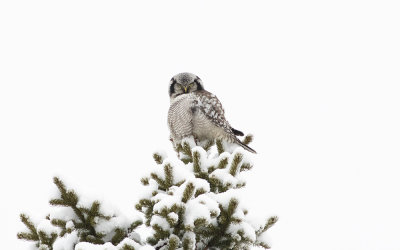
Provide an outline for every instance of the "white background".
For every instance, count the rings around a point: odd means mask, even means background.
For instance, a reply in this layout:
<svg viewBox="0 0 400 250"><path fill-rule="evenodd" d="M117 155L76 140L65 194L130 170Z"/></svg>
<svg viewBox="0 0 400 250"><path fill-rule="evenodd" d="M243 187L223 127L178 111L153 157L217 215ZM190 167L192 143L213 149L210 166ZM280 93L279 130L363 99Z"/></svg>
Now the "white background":
<svg viewBox="0 0 400 250"><path fill-rule="evenodd" d="M224 105L227 118L235 128L255 134L255 141L252 145L258 152L255 168L249 175L247 205L262 216L276 214L281 219L269 232L273 250L305 249L310 250L400 250L400 99L400 10L398 1L341 0L329 1L103 1L5 1L0 2L0 220L1 249L27 249L30 244L16 239L16 232L23 228L18 216L23 210L38 220L49 211L48 198L53 191L52 176L58 174L80 193L102 197L124 210L132 210L139 190L139 179L153 163L151 155L155 149L171 149L166 121L169 100L167 92L169 80L174 74L185 71L193 72L202 78L206 89L216 94Z"/></svg>

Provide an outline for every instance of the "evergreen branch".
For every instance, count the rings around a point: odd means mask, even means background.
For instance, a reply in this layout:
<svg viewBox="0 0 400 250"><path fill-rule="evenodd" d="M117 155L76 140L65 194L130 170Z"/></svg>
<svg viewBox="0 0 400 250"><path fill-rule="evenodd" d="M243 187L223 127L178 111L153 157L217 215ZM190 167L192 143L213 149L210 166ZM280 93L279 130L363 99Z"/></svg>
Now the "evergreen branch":
<svg viewBox="0 0 400 250"><path fill-rule="evenodd" d="M56 185L59 190L61 194L61 200L63 200L67 206L76 206L76 205L78 202L78 197L75 193L74 191L67 191L67 190L64 184L58 177L54 177L53 180L54 184ZM58 205L62 205L61 203L59 204L55 204ZM52 201L49 202L52 204ZM55 199L58 200L60 199Z"/></svg>
<svg viewBox="0 0 400 250"><path fill-rule="evenodd" d="M251 170L253 166L251 164L247 163L244 163L241 165L240 172Z"/></svg>
<svg viewBox="0 0 400 250"><path fill-rule="evenodd" d="M200 153L198 151L194 151L196 152L193 152L193 169L195 173L199 173L201 172L200 161Z"/></svg>
<svg viewBox="0 0 400 250"><path fill-rule="evenodd" d="M209 180L210 186L210 191L216 193L218 192L218 190L222 183L221 182L219 179L211 177Z"/></svg>
<svg viewBox="0 0 400 250"><path fill-rule="evenodd" d="M52 225L59 227L61 230L60 234L59 232L60 237L63 237L67 232L70 233L73 231L71 229L67 230L66 225L67 222L65 220L57 219L53 219L50 221Z"/></svg>
<svg viewBox="0 0 400 250"><path fill-rule="evenodd" d="M57 233L53 232L48 236L46 233L47 232L41 231L39 229L38 234L41 246L42 245L47 245L49 249L52 249L52 246L58 236Z"/></svg>
<svg viewBox="0 0 400 250"><path fill-rule="evenodd" d="M194 226L197 227L205 226L207 224L207 220L204 218L196 218L198 219L194 220Z"/></svg>
<svg viewBox="0 0 400 250"><path fill-rule="evenodd" d="M194 248L195 242L193 242L193 240L189 237L186 236L186 234L183 238L182 247L183 245L183 250L192 250Z"/></svg>
<svg viewBox="0 0 400 250"><path fill-rule="evenodd" d="M258 230L257 229L256 235L258 236L265 232L266 231L271 227L278 221L278 217L276 216L272 216L274 217L270 217L264 226L265 227L263 227Z"/></svg>
<svg viewBox="0 0 400 250"><path fill-rule="evenodd" d="M153 156L153 158L157 164L160 164L158 165L162 164L164 159L163 158L160 154L156 153L154 153Z"/></svg>
<svg viewBox="0 0 400 250"><path fill-rule="evenodd" d="M176 218L171 217L167 215L165 216L163 216L167 221L171 227L174 227L175 225L178 221L177 219L176 221Z"/></svg>
<svg viewBox="0 0 400 250"><path fill-rule="evenodd" d="M221 159L217 167L218 169L222 169L226 167L228 163L228 159L227 157L223 157L225 158Z"/></svg>
<svg viewBox="0 0 400 250"><path fill-rule="evenodd" d="M233 187L236 189L242 188L246 186L246 183L244 182L240 182L238 183Z"/></svg>
<svg viewBox="0 0 400 250"><path fill-rule="evenodd" d="M226 205L219 204L219 208L209 208L210 222L205 218L196 218L191 225L184 225L185 209L192 209L185 203L208 192L203 188L196 188L194 184L186 179L174 184L174 169L172 165L166 162L161 154L154 153L153 158L157 164L162 164L164 174L151 173L150 176L141 179L142 185L149 185L150 179L154 179L157 184L145 199L140 200L135 206L145 217L145 224L153 229L153 233L146 241L156 249L163 250L226 249L249 250L251 245L265 248L269 248L268 244L262 240L261 234L277 222L277 217L271 217L262 227L253 229L256 234L256 239L250 238L248 233L240 223L248 217L241 218L234 216L239 208L239 201L233 197ZM113 226L113 234L107 234L96 232L97 225L104 220L109 220L114 217L102 213L100 209L100 202L95 201L88 207L81 207L78 195L72 190L68 190L62 181L55 176L54 181L61 195L49 203L53 205L71 208L77 217L72 222L60 219L51 219L51 224L61 229L58 234L54 232L47 234L41 231L37 232L35 227L26 215L21 215L21 219L30 231L17 233L18 238L37 242L39 249L52 250L52 246L55 240L74 230L78 232L79 242L85 241L94 244L103 244L110 241L114 246L119 244L124 246L117 249L128 250L136 249L130 243L122 244L123 239L127 237L134 238L135 235L131 234L144 221L138 220L132 222L128 228ZM196 178L205 180L209 183L210 191L216 194L224 192L230 189L243 187L245 183L239 180L233 183L220 174L236 176L241 172L253 168L252 164L244 160L242 154L238 153L229 157L229 152L225 153L223 140L209 140L200 144L207 153L207 161L215 165L203 166L201 151L191 150L189 142L174 145L182 162L186 163L193 163L192 175ZM181 199L169 205L154 212L154 207L157 203L161 205L161 201L153 198L160 193L170 196L182 195ZM250 134L243 139L243 144L248 145L253 138ZM209 150L214 143L219 154L210 154ZM166 220L159 224L152 217L156 215ZM216 169L225 169L219 173L212 174ZM209 201L198 200L202 205ZM247 211L242 211L246 215Z"/></svg>
<svg viewBox="0 0 400 250"><path fill-rule="evenodd" d="M104 241L97 235L90 235L92 234L88 235L85 238L84 236L84 241L86 241L93 244L104 244Z"/></svg>
<svg viewBox="0 0 400 250"><path fill-rule="evenodd" d="M180 187L185 181L186 180L181 180L181 181L174 184L175 186Z"/></svg>
<svg viewBox="0 0 400 250"><path fill-rule="evenodd" d="M188 142L184 142L181 148L181 152L188 158L186 160L189 162L193 162L192 152L190 146ZM181 160L185 162L185 164L187 164L184 160L184 159Z"/></svg>
<svg viewBox="0 0 400 250"><path fill-rule="evenodd" d="M78 224L76 225L78 229L78 225L82 225L82 229L83 228L87 229L90 233L90 235L94 236L96 233L96 232L93 226L86 220L84 215L79 208L75 206L71 206L71 207L80 220L81 222L81 224Z"/></svg>
<svg viewBox="0 0 400 250"><path fill-rule="evenodd" d="M194 194L195 186L194 187L193 183L189 182L186 186L185 190L184 190L182 198L182 202L186 203L192 196Z"/></svg>
<svg viewBox="0 0 400 250"><path fill-rule="evenodd" d="M149 178L148 177L144 177L142 178L141 179L141 183L145 186L149 185Z"/></svg>
<svg viewBox="0 0 400 250"><path fill-rule="evenodd" d="M36 228L32 222L27 215L23 214L20 214L20 219L23 224L28 228L30 232L29 233L25 232L19 232L17 235L18 239L20 239L32 241L39 241L39 238Z"/></svg>
<svg viewBox="0 0 400 250"><path fill-rule="evenodd" d="M181 161L185 164L191 163L193 161L189 158L182 158Z"/></svg>
<svg viewBox="0 0 400 250"><path fill-rule="evenodd" d="M175 234L179 234L179 233L183 228L183 219L185 210L184 206L176 205L175 204L171 207L171 211L176 212L178 216L178 220L175 226L173 233Z"/></svg>
<svg viewBox="0 0 400 250"><path fill-rule="evenodd" d="M132 232L134 230L139 226L143 224L143 221L141 220L137 220L133 222L130 226L128 230L128 232Z"/></svg>
<svg viewBox="0 0 400 250"><path fill-rule="evenodd" d="M233 176L236 176L237 172L238 174L239 165L243 158L243 155L239 153L236 153L232 161L229 173Z"/></svg>
<svg viewBox="0 0 400 250"><path fill-rule="evenodd" d="M148 243L153 246L159 243L158 239L155 238L151 236L146 239L147 243Z"/></svg>
<svg viewBox="0 0 400 250"><path fill-rule="evenodd" d="M61 195L61 199L54 199L50 200L50 205L66 206L71 208L79 219L81 223L75 223L76 228L88 230L89 234L85 237L87 241L98 244L101 242L103 242L97 234L93 226L95 225L94 218L96 216L106 219L109 217L99 215L99 211L100 203L97 201L93 202L90 210L83 208L78 208L77 206L79 199L75 192L72 190L67 190L64 183L57 177L54 177L53 180L54 183L57 187ZM85 211L88 215L86 219L85 214L84 216Z"/></svg>
<svg viewBox="0 0 400 250"><path fill-rule="evenodd" d="M69 203L62 199L53 199L49 201L50 204L56 206L65 206L65 207L69 206Z"/></svg>
<svg viewBox="0 0 400 250"><path fill-rule="evenodd" d="M164 191L166 191L167 187L166 189L166 184L164 180L162 180L156 173L152 173L150 174L151 178L155 180L159 186L160 189Z"/></svg>
<svg viewBox="0 0 400 250"><path fill-rule="evenodd" d="M19 239L31 241L39 241L39 240L38 236L35 236L34 234L26 232L20 232L17 234L17 238Z"/></svg>
<svg viewBox="0 0 400 250"><path fill-rule="evenodd" d="M52 225L57 226L63 229L67 228L66 227L66 223L68 223L64 220L58 219L52 219L51 222Z"/></svg>
<svg viewBox="0 0 400 250"><path fill-rule="evenodd" d="M150 222L153 215L153 212L154 202L149 199L141 199L135 206L136 209L141 212L144 213L146 219L145 224L146 226L150 226ZM145 209L145 211L142 210Z"/></svg>
<svg viewBox="0 0 400 250"><path fill-rule="evenodd" d="M115 233L111 240L111 242L113 245L117 245L127 236L127 232L124 230L120 228L116 228L115 231Z"/></svg>
<svg viewBox="0 0 400 250"><path fill-rule="evenodd" d="M122 250L134 250L136 249L132 246L127 244L124 244L121 249Z"/></svg>
<svg viewBox="0 0 400 250"><path fill-rule="evenodd" d="M205 151L211 150L209 149L215 144L214 140L208 140L207 142L203 147Z"/></svg>
<svg viewBox="0 0 400 250"><path fill-rule="evenodd" d="M219 206L221 213L220 211L220 215L218 218L218 223L217 232L215 232L213 236L209 242L208 243L206 249L209 247L219 247L223 249L227 249L230 244L230 239L228 243L227 241L223 239L227 237L226 232L231 222L232 224L232 217L236 210L238 206L238 200L234 198L232 198L229 202L227 209L223 209L225 208L220 204Z"/></svg>
<svg viewBox="0 0 400 250"><path fill-rule="evenodd" d="M216 171L216 167L212 165L213 166L208 167L208 172L207 170L208 174L208 175L214 171L215 169Z"/></svg>
<svg viewBox="0 0 400 250"><path fill-rule="evenodd" d="M165 182L164 180L165 186L166 191L169 188L173 185L173 180L172 167L169 163L164 166Z"/></svg>
<svg viewBox="0 0 400 250"><path fill-rule="evenodd" d="M242 143L246 145L250 144L253 140L253 135L249 134L247 135L246 135L242 142Z"/></svg>
<svg viewBox="0 0 400 250"><path fill-rule="evenodd" d="M195 197L197 197L202 194L206 193L206 190L202 188L198 188L200 189L197 189L195 193Z"/></svg>
<svg viewBox="0 0 400 250"><path fill-rule="evenodd" d="M162 227L157 224L153 224L155 225L152 225L152 227L154 230L155 231L154 238L158 240L157 241L158 243L161 239L165 239L168 238L170 234L169 231L164 230Z"/></svg>
<svg viewBox="0 0 400 250"><path fill-rule="evenodd" d="M264 248L265 249L270 249L270 246L265 242L260 242L258 241L253 245Z"/></svg>
<svg viewBox="0 0 400 250"><path fill-rule="evenodd" d="M224 152L225 152L222 141L221 139L217 139L216 142L218 153L221 154Z"/></svg>
<svg viewBox="0 0 400 250"><path fill-rule="evenodd" d="M232 218L232 216L236 210L238 206L238 200L234 198L232 198L229 203L227 211L227 214L229 218Z"/></svg>
<svg viewBox="0 0 400 250"><path fill-rule="evenodd" d="M177 236L172 234L169 239L168 246L168 248L166 249L171 250L176 250L178 248L180 240L179 239Z"/></svg>

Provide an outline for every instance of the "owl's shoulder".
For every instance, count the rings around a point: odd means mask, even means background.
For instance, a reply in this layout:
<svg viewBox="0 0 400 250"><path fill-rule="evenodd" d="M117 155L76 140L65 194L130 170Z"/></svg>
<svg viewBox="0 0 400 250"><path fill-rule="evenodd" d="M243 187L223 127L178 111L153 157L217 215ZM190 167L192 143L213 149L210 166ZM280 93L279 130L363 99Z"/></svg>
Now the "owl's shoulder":
<svg viewBox="0 0 400 250"><path fill-rule="evenodd" d="M202 91L198 91L194 92L195 95L198 102L198 105L202 107L204 109L205 113L208 113L213 110L218 113L222 113L223 115L224 111L222 105L218 98L213 94L210 92L203 90Z"/></svg>

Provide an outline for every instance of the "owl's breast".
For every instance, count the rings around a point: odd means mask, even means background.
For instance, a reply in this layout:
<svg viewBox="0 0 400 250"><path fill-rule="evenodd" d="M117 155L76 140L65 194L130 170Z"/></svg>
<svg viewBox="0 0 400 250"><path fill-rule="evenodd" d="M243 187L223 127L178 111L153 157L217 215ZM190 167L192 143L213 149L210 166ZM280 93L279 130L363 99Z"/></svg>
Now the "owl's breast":
<svg viewBox="0 0 400 250"><path fill-rule="evenodd" d="M172 138L175 140L180 140L183 138L188 137L193 135L193 124L192 126L193 118L193 110L192 112L193 104L193 98L188 94L182 95L175 98L171 103L168 114L168 124L171 134Z"/></svg>

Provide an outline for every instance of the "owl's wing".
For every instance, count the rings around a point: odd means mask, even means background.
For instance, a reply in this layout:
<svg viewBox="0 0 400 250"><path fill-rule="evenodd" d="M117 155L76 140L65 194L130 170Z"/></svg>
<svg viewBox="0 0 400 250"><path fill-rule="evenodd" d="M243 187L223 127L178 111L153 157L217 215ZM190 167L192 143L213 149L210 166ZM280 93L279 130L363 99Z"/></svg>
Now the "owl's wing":
<svg viewBox="0 0 400 250"><path fill-rule="evenodd" d="M225 118L224 114L224 110L221 103L215 95L207 91L197 91L196 94L198 102L196 106L204 115L218 127L223 128L227 133L232 134L232 129L230 125L226 119Z"/></svg>
<svg viewBox="0 0 400 250"><path fill-rule="evenodd" d="M244 134L240 131L232 128L228 122L225 118L224 114L224 110L221 103L215 95L209 92L205 91L196 91L195 94L197 98L196 99L193 107L201 112L214 124L218 127L223 129L227 134L228 138L229 136L233 143L234 142L238 144L247 150L253 153L257 152L251 148L245 144L244 144L234 135L238 135L242 136Z"/></svg>

